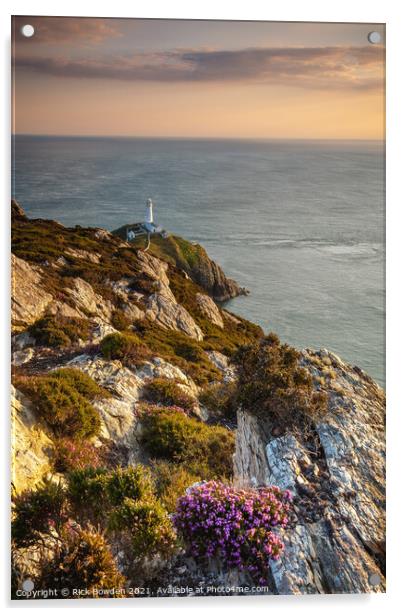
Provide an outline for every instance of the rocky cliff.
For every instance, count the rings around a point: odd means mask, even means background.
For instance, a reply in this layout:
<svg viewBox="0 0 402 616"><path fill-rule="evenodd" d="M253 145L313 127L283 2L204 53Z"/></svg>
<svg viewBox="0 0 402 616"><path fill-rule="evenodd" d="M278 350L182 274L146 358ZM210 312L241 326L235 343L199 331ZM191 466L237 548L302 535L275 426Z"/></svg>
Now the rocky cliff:
<svg viewBox="0 0 402 616"><path fill-rule="evenodd" d="M154 461L143 443L143 405L149 403L150 385L158 385L166 399L156 398L159 405L169 404L180 420L185 406L191 417L184 421L210 427L216 465L224 447L235 437L235 452L232 466L233 484L241 489L275 485L294 494L294 505L287 529L282 534L286 546L280 559L269 563L269 592L275 594L382 592L385 587L384 423L385 403L383 390L359 368L348 365L330 352L304 350L298 360L313 378L314 386L329 397L327 413L311 423L308 433L286 428L236 402L237 367L234 360L239 349L259 341L264 334L257 326L228 312L214 301L242 292L201 249L179 238L156 238L147 252L102 229L67 228L51 220L28 220L19 204L13 202L13 238L13 377L17 389L13 391L13 481L15 494L22 494L45 478L65 484L66 478L55 466L55 453L60 441L60 429L45 404L53 404L49 383L85 410L89 401L82 398L89 383L77 383L75 371L59 387L59 369L72 369L91 378L91 408L99 423L97 433L89 439L93 451L106 451L110 469L140 464L153 468ZM159 570L159 585L253 584L249 576L224 566L217 558L201 563L179 552ZM178 465L175 471L183 491L209 471L214 476L213 463L208 469L194 470ZM117 561L123 551L117 543L112 545ZM38 396L38 382L43 384L42 397ZM178 438L176 428L170 438Z"/></svg>
<svg viewBox="0 0 402 616"><path fill-rule="evenodd" d="M348 365L332 353L324 350L317 352L306 350L303 354L303 363L328 393L329 400L327 416L314 424L312 433L305 438L299 433L276 434L275 425L263 418L258 418L244 408L238 410L238 423L235 460L235 481L242 485L277 485L294 493L295 513L292 528L285 538L286 547L282 558L271 566L272 580L275 591L280 594L339 593L360 593L384 590L385 559L385 439L384 434L385 406L383 390L359 368Z"/></svg>
<svg viewBox="0 0 402 616"><path fill-rule="evenodd" d="M210 258L204 248L198 244L189 241L177 236L171 235L167 237L157 236L153 237L150 249L151 254L161 258L174 265L189 275L194 282L207 291L216 301L223 302L240 295L247 295L247 289L239 286L237 282L227 277L220 266ZM126 239L126 225L112 232L123 239ZM144 238L139 238L133 242L133 245L140 246L144 244Z"/></svg>

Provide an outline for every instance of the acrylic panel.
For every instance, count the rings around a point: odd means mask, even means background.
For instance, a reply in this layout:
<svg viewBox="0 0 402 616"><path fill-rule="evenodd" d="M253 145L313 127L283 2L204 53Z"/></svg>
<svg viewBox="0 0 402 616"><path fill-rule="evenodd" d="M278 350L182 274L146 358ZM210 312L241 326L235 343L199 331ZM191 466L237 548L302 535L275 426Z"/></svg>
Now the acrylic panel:
<svg viewBox="0 0 402 616"><path fill-rule="evenodd" d="M363 593L385 592L385 464L384 273L385 251L384 124L385 24L183 20L17 16L12 19L13 124L12 145L12 598L21 600L192 596Z"/></svg>

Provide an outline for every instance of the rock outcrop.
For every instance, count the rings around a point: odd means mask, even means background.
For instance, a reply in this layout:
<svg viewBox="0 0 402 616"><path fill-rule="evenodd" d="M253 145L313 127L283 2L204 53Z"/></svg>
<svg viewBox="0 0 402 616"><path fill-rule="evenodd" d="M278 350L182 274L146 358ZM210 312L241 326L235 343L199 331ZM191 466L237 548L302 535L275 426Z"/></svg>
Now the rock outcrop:
<svg viewBox="0 0 402 616"><path fill-rule="evenodd" d="M155 293L148 298L146 314L149 319L156 322L167 329L172 329L178 331L182 331L190 337L200 341L204 338L202 331L186 309L182 305L159 293Z"/></svg>
<svg viewBox="0 0 402 616"><path fill-rule="evenodd" d="M240 295L247 295L248 291L245 287L240 287L236 281L227 277L220 266L214 261L210 259L205 251L201 247L197 246L200 250L200 258L194 264L189 273L192 279L209 293L216 301L223 302Z"/></svg>
<svg viewBox="0 0 402 616"><path fill-rule="evenodd" d="M12 325L15 330L22 329L29 325L42 316L53 298L50 294L43 289L41 285L42 278L39 272L27 262L13 255L12 256Z"/></svg>
<svg viewBox="0 0 402 616"><path fill-rule="evenodd" d="M11 202L11 218L13 222L16 221L21 220L26 220L26 215L23 209L18 202L14 199L12 199Z"/></svg>
<svg viewBox="0 0 402 616"><path fill-rule="evenodd" d="M196 296L196 301L199 308L202 314L212 323L222 328L224 327L224 324L222 316L217 306L210 296L204 294L198 293Z"/></svg>
<svg viewBox="0 0 402 616"><path fill-rule="evenodd" d="M194 382L177 367L160 358L156 357L136 369L125 368L119 360L106 360L98 356L91 356L84 354L75 357L65 365L82 370L112 394L111 398L99 399L93 404L100 414L101 424L101 437L112 442L119 448L125 448L126 463L137 463L141 461L143 456L138 442L139 420L139 403L144 385L154 378L163 378L172 380L180 383L180 387L189 395L194 398L195 404L194 413L201 413L197 399L198 389Z"/></svg>
<svg viewBox="0 0 402 616"><path fill-rule="evenodd" d="M217 301L223 302L240 295L244 295L248 293L247 289L239 286L237 282L227 277L220 266L210 258L204 248L200 245L186 240L177 236L170 235L166 237L158 236L152 237L149 253L143 253L150 257L150 251L183 271L212 297ZM131 225L126 225L112 232L117 236L124 240L126 239L126 229ZM145 240L141 239L134 241L134 245L143 246Z"/></svg>
<svg viewBox="0 0 402 616"><path fill-rule="evenodd" d="M65 289L69 296L78 311L80 311L83 315L88 314L96 316L102 320L107 322L110 320L113 307L110 301L104 300L104 298L96 293L94 291L93 287L87 282L78 277L73 280L72 288Z"/></svg>
<svg viewBox="0 0 402 616"><path fill-rule="evenodd" d="M322 420L314 423L312 433L307 436L295 433L275 435L275 426L243 409L239 410L235 463L236 482L241 485L276 485L295 494L295 519L285 535L285 550L280 560L271 565L272 581L275 592L283 594L336 593L359 593L384 591L385 510L385 484L384 395L380 387L362 371L345 363L332 353L304 351L303 363L318 379L324 379L329 398L329 410Z"/></svg>
<svg viewBox="0 0 402 616"><path fill-rule="evenodd" d="M31 489L41 482L44 476L51 471L50 458L50 453L52 442L45 432L28 399L12 386L11 397L12 446L12 484L15 492L19 493L26 489Z"/></svg>

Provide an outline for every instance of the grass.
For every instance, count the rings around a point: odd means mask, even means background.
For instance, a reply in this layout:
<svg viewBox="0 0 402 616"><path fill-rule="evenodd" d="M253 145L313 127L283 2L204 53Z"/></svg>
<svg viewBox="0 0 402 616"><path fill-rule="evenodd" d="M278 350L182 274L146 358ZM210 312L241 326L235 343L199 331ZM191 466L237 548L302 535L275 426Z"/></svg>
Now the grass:
<svg viewBox="0 0 402 616"><path fill-rule="evenodd" d="M206 255L205 251L199 245L195 245L188 241L176 236L170 235L165 238L156 234L152 239L149 249L149 253L156 257L161 259L178 268L184 270L189 274L191 269L199 262L202 256ZM138 249L144 248L146 241L143 236L132 241L132 246ZM114 231L115 234L123 239L126 239L125 227Z"/></svg>

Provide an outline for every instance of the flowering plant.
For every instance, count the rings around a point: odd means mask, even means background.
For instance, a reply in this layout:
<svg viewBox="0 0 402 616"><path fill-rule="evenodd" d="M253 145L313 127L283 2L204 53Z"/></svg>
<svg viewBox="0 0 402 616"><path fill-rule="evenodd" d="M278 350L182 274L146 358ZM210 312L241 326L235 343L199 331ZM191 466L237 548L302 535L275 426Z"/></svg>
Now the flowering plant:
<svg viewBox="0 0 402 616"><path fill-rule="evenodd" d="M54 459L53 463L56 472L67 472L71 470L82 470L91 467L95 468L101 465L102 459L102 452L100 448L96 448L91 442L84 440L77 440L66 438L61 438L56 441L53 449Z"/></svg>
<svg viewBox="0 0 402 616"><path fill-rule="evenodd" d="M268 563L270 559L277 560L285 546L274 528L286 528L292 498L289 490L281 491L276 485L256 490L247 490L239 489L214 481L194 485L179 499L176 512L173 517L174 524L187 545L189 554L196 559L219 557L228 568L235 568L248 571L252 577L262 584L267 584Z"/></svg>

